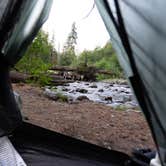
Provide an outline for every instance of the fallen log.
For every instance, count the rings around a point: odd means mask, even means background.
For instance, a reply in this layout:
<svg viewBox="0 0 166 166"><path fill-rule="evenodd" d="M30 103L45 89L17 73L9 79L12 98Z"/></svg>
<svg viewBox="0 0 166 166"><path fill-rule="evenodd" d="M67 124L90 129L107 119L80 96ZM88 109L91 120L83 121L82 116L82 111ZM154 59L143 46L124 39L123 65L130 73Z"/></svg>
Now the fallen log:
<svg viewBox="0 0 166 166"><path fill-rule="evenodd" d="M87 73L89 69L89 73L93 68L93 72L95 72L97 74L101 74L112 75L113 74L112 71L106 70L97 69L96 67L86 66L88 67L83 67L83 69L78 67L78 68L71 67L67 66L53 66L55 67L51 67L49 70L57 71L68 72L82 72L83 75L85 71Z"/></svg>
<svg viewBox="0 0 166 166"><path fill-rule="evenodd" d="M17 83L21 82L25 83L27 80L31 78L31 76L27 74L18 72L16 71L11 71L10 74L11 82L13 83Z"/></svg>
<svg viewBox="0 0 166 166"><path fill-rule="evenodd" d="M99 74L112 75L113 75L112 71L104 70L97 70L96 73Z"/></svg>
<svg viewBox="0 0 166 166"><path fill-rule="evenodd" d="M26 83L27 80L33 80L38 78L24 73L21 73L17 71L11 71L10 74L11 82L14 83L18 83L23 82L21 83ZM51 78L51 82L50 80L49 85L55 85L53 86L61 85L74 82L73 80L66 80L61 76L53 74L49 74L47 73L45 74L49 77L47 78Z"/></svg>
<svg viewBox="0 0 166 166"><path fill-rule="evenodd" d="M67 72L71 72L72 73L71 76L73 75L72 79L75 75L78 75L83 76L83 80L86 81L96 81L97 74L111 75L115 74L112 71L106 70L97 69L96 67L92 66L81 66L76 68L72 67L74 68L67 66L55 66L49 69L52 71L58 71L63 73Z"/></svg>
<svg viewBox="0 0 166 166"><path fill-rule="evenodd" d="M56 66L52 67L48 70L52 70L63 71L73 72L77 70L77 68L73 68L68 66Z"/></svg>

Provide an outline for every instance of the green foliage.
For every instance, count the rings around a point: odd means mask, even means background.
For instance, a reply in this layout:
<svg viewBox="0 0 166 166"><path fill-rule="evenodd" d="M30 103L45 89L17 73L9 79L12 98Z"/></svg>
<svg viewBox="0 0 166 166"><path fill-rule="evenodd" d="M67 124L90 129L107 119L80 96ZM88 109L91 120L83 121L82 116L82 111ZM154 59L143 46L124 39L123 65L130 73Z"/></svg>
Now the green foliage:
<svg viewBox="0 0 166 166"><path fill-rule="evenodd" d="M57 100L61 102L68 102L68 97L67 96L62 94L63 93L57 93Z"/></svg>
<svg viewBox="0 0 166 166"><path fill-rule="evenodd" d="M108 79L112 79L112 77L107 75L101 74L97 74L96 80L99 81L105 80Z"/></svg>
<svg viewBox="0 0 166 166"><path fill-rule="evenodd" d="M52 43L50 42L48 38L48 34L41 30L40 30L38 34L30 46L22 59L17 63L16 68L21 72L26 73L31 75L33 79L29 81L31 81L37 83L41 85L49 84L50 80L51 81L49 77L47 77L46 73L49 68L56 57L56 55L57 55Z"/></svg>
<svg viewBox="0 0 166 166"><path fill-rule="evenodd" d="M78 71L79 74L84 73L84 75L87 80L90 78L96 78L95 72L96 68L106 70L110 70L114 74L110 78L119 78L123 77L123 74L115 53L110 42L109 42L103 47L98 47L91 51L84 50L79 56L76 56L75 51L75 47L77 43L77 31L75 23L73 23L72 27L65 44L63 50L63 52L57 56L57 53L53 46L54 40L49 41L47 33L41 30L36 37L30 46L25 54L25 56L20 60L16 66L17 69L22 72L32 75L33 79L33 82L43 85L47 84L51 81L49 77L47 77L46 73L48 69L49 69L51 65L56 65L56 64L64 66L72 66L77 67ZM97 76L97 79L101 80L102 79L107 79L111 76L101 75L101 74Z"/></svg>
<svg viewBox="0 0 166 166"><path fill-rule="evenodd" d="M117 57L114 50L113 49L111 44L109 41L103 48L99 47L96 48L92 51L86 51L88 50L83 51L80 55L76 57L75 52L73 49L76 42L76 41L72 43L72 42L68 42L68 40L71 40L71 35L73 30L72 30L67 41L67 43L62 54L61 55L60 64L64 66L72 66L77 67L79 73L81 74L81 70L83 70L82 74L90 71L88 67L89 67L106 70L111 71L113 74L111 76L100 74L101 75L97 75L97 79L99 80L113 78L123 78L123 73L118 61ZM87 75L87 78L89 78L89 76L95 77L95 75L93 73L89 73L91 74ZM76 39L74 36L73 39L72 41L76 40ZM74 35L75 36L75 32L74 30L73 37ZM73 45L73 47L70 46Z"/></svg>
<svg viewBox="0 0 166 166"><path fill-rule="evenodd" d="M78 58L78 64L81 65L89 66L93 66L99 69L108 70L112 71L113 75L110 77L115 78L119 78L123 77L123 75L122 70L120 66L116 55L115 52L112 47L111 43L108 42L103 48L98 47L92 51L86 51L86 50L82 52ZM102 75L101 74L97 76L97 77L98 80L111 78L109 77L111 76Z"/></svg>
<svg viewBox="0 0 166 166"><path fill-rule="evenodd" d="M51 56L56 56L56 52L53 46L53 43L50 42L48 38L48 33L47 33L42 30L41 29L31 45L27 51L25 57L26 55L30 58L36 56L34 57L38 57L42 59L45 63L49 63L51 62L53 57Z"/></svg>
<svg viewBox="0 0 166 166"><path fill-rule="evenodd" d="M69 51L67 52L63 52L60 56L60 65L65 66L71 66L73 63L74 62L76 61L76 56L74 52Z"/></svg>

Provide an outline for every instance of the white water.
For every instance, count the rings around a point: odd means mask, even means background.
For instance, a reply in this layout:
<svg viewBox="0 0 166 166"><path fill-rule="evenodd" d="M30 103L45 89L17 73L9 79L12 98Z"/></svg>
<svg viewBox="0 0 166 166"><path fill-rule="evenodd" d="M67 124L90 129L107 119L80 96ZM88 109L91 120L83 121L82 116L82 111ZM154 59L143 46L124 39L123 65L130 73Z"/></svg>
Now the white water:
<svg viewBox="0 0 166 166"><path fill-rule="evenodd" d="M124 84L109 83L99 82L91 82L93 83L85 82L73 82L75 83L71 83L67 86L57 86L57 89L55 90L52 88L47 87L46 90L47 92L52 93L61 93L65 95L74 100L75 100L80 96L86 96L90 99L89 100L99 103L103 103L107 105L109 105L113 107L122 106L124 106L128 108L134 108L138 106L137 102L135 101L134 96L131 90L128 85ZM87 93L82 93L78 92L78 89L82 89L87 90Z"/></svg>

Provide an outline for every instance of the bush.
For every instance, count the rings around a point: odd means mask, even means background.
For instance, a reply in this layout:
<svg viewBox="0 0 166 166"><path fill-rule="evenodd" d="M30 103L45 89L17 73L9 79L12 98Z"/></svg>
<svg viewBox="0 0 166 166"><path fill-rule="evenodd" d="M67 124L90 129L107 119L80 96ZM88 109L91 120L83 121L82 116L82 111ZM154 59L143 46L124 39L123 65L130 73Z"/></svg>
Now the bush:
<svg viewBox="0 0 166 166"><path fill-rule="evenodd" d="M17 69L21 72L26 73L30 75L31 75L30 81L29 79L27 82L32 83L30 82L36 83L42 86L44 85L48 85L50 83L51 79L46 73L47 73L47 71L51 66L52 65L43 62L43 60L37 57L34 57L30 59L29 60L27 56L24 56L18 63L16 66Z"/></svg>
<svg viewBox="0 0 166 166"><path fill-rule="evenodd" d="M68 97L67 96L62 94L63 93L57 93L57 100L61 102L68 102Z"/></svg>
<svg viewBox="0 0 166 166"><path fill-rule="evenodd" d="M27 81L39 84L43 86L49 84L51 80L49 76L48 78L47 71L51 66L52 60L56 57L52 57L57 55L54 54L56 54L54 49L52 43L48 41L48 34L41 30L30 46L26 52L23 58L17 63L16 67L18 70L19 71L28 74L32 76L30 80Z"/></svg>

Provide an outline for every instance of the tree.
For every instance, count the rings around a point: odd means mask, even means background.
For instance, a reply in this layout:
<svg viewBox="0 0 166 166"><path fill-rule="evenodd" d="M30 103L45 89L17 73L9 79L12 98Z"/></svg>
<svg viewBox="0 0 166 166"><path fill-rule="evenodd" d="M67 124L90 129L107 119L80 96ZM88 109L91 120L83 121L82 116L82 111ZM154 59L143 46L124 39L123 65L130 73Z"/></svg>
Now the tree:
<svg viewBox="0 0 166 166"><path fill-rule="evenodd" d="M81 53L78 58L78 62L79 66L90 66L97 67L99 69L109 70L112 71L113 75L113 77L122 77L123 75L122 70L120 66L116 55L114 49L113 51L112 44L109 42L107 42L105 46L101 48L102 47L97 47L92 51L86 51L86 50ZM100 78L106 78L104 77L106 76L102 77Z"/></svg>
<svg viewBox="0 0 166 166"><path fill-rule="evenodd" d="M38 34L31 45L26 53L26 55L30 58L35 57L33 56L38 57L39 57L46 63L51 63L52 57L52 52L56 52L54 47L52 41L49 41L49 38L48 33L44 32L46 31L40 30L38 33Z"/></svg>
<svg viewBox="0 0 166 166"><path fill-rule="evenodd" d="M41 83L42 84L48 83L48 77L43 74L48 70L52 63L53 56L57 56L56 51L52 42L50 40L49 42L48 34L42 30L40 30L30 46L29 47L24 56L21 60L17 63L16 68L21 72L29 74L35 78L39 78L36 81Z"/></svg>
<svg viewBox="0 0 166 166"><path fill-rule="evenodd" d="M77 35L77 31L75 21L72 25L71 31L68 36L66 43L64 46L63 52L70 52L68 51L75 53L75 46L77 43L77 37L78 39Z"/></svg>
<svg viewBox="0 0 166 166"><path fill-rule="evenodd" d="M63 49L63 53L61 54L60 63L61 65L68 66L73 64L71 63L74 63L76 59L75 51L75 47L77 43L77 31L75 23L75 21L72 25L71 32L69 34L66 42Z"/></svg>

